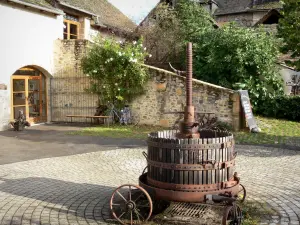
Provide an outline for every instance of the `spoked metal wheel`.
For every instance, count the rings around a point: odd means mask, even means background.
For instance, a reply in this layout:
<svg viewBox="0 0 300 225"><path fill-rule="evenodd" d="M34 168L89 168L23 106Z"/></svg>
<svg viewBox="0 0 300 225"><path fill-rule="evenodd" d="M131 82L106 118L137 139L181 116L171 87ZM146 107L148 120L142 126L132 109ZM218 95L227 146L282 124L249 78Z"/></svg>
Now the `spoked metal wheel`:
<svg viewBox="0 0 300 225"><path fill-rule="evenodd" d="M243 203L245 201L246 197L246 191L245 187L241 184L239 184L239 191L237 197L237 199L236 200L241 203Z"/></svg>
<svg viewBox="0 0 300 225"><path fill-rule="evenodd" d="M119 187L114 191L110 200L110 207L113 217L120 223L125 225L129 224L131 225L136 224L140 224L143 222L147 221L150 217L152 213L153 207L152 201L150 196L143 188L136 185L126 184Z"/></svg>
<svg viewBox="0 0 300 225"><path fill-rule="evenodd" d="M233 206L229 206L225 209L222 222L222 225L241 225L242 221L242 212L239 206L235 204Z"/></svg>

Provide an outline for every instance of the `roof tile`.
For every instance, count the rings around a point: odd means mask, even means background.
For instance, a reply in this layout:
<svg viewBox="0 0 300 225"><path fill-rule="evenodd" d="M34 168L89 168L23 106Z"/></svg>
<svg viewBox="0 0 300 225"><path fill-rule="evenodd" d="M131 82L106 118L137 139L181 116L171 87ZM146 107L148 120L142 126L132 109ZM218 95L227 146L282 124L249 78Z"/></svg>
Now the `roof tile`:
<svg viewBox="0 0 300 225"><path fill-rule="evenodd" d="M131 32L135 29L137 25L126 16L114 6L106 0L59 0L59 2L65 3L71 6L77 7L77 8L85 10L97 15L98 15L101 23L109 27L117 28L117 29Z"/></svg>

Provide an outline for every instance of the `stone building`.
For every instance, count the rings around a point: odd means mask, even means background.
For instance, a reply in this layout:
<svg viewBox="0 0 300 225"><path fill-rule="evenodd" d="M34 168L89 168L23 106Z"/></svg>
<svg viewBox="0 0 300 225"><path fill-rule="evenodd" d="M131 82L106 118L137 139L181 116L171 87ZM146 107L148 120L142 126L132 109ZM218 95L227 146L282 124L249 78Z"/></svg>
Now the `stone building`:
<svg viewBox="0 0 300 225"><path fill-rule="evenodd" d="M266 32L271 33L276 33L279 20L281 17L280 11L282 8L282 3L278 0L195 0L211 14L215 21L215 27L221 27L229 22L235 22L244 27L254 27L263 26ZM278 64L282 78L285 84L291 82L294 76L300 77L300 72L292 68L287 66L281 58L287 57L287 55L279 57ZM161 46L158 49L153 47L153 56L151 60L149 60L149 64L166 69L170 69L168 62L164 61L163 47ZM155 10L158 4L139 25L138 29L142 29L146 27L151 26L151 22L156 18ZM175 5L177 0L162 0L157 4L164 2L170 5L171 7ZM291 87L285 85L284 91L288 96L291 92Z"/></svg>
<svg viewBox="0 0 300 225"><path fill-rule="evenodd" d="M279 0L242 0L238 1L234 0L216 0L217 8L213 13L213 15L219 25L221 25L225 23L234 21L244 26L250 27L255 26L259 24L271 25L272 24L278 24L278 19L279 21L280 16L279 12L282 6Z"/></svg>
<svg viewBox="0 0 300 225"><path fill-rule="evenodd" d="M260 24L267 24L265 25L277 24L280 17L279 11L282 7L280 0L194 0L197 2L210 12L210 13L216 21L219 26L221 26L225 23L234 21L244 26L251 27ZM140 26L149 26L149 20L155 13L155 7L144 20L140 24ZM176 0L162 0L157 4L164 2L172 6L176 5Z"/></svg>
<svg viewBox="0 0 300 225"><path fill-rule="evenodd" d="M105 0L7 0L0 2L0 23L3 33L0 38L0 63L2 69L0 75L0 130L7 129L10 121L17 118L19 110L23 110L30 124L55 121L68 121L67 115L93 115L98 105L98 96L90 94L85 91L90 85L90 79L82 72L80 62L87 51L87 47L92 40L93 36L99 33L103 36L113 37L118 40L124 40L132 37L137 26L118 10ZM146 124L166 126L172 126L180 114L169 114L170 111L180 112L185 102L185 78L157 68L149 67L151 78L146 89L146 93L135 100L132 104L132 110L139 115L142 123ZM220 120L228 123L238 130L241 125L241 110L238 94L231 90L203 82L194 80L194 103L198 112L217 116Z"/></svg>
<svg viewBox="0 0 300 225"><path fill-rule="evenodd" d="M79 55L84 53L86 48L87 42L91 40L93 36L99 33L103 36L112 36L118 39L123 39L131 35L136 27L136 25L116 8L105 0L90 0L86 1L80 0L0 0L0 26L2 30L0 41L0 63L1 67L0 80L0 130L7 128L9 121L17 117L19 110L23 110L28 120L32 123L46 122L51 120L51 113L52 109L50 103L52 100L50 93L50 80L60 74L68 75L71 67L75 74L80 66L79 60Z"/></svg>

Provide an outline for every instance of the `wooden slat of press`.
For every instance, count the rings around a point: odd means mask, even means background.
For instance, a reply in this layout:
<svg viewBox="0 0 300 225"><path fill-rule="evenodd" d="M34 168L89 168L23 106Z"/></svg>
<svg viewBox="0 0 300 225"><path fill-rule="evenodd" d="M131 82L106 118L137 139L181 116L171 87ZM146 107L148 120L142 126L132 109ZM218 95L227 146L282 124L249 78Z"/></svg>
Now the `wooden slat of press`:
<svg viewBox="0 0 300 225"><path fill-rule="evenodd" d="M174 154L175 150L173 149L169 150L171 151L170 153L171 157L170 161L171 163L175 163L175 155L174 157L175 153ZM170 177L170 182L173 183L175 182L175 175L174 170L171 170L170 173L171 179ZM173 139L172 138L172 143L175 144L175 140Z"/></svg>
<svg viewBox="0 0 300 225"><path fill-rule="evenodd" d="M184 164L188 164L189 161L188 160L189 157L188 150L185 149L184 152ZM188 171L184 171L184 184L188 184L189 180L189 173ZM188 139L184 139L184 144L188 144Z"/></svg>
<svg viewBox="0 0 300 225"><path fill-rule="evenodd" d="M231 153L230 156L230 160L233 160L233 156L234 152L233 151L234 147L232 145L230 148ZM230 178L233 176L234 168L235 167L231 167L229 168L230 174ZM231 136L230 140L232 143L233 139L233 136Z"/></svg>
<svg viewBox="0 0 300 225"><path fill-rule="evenodd" d="M199 171L195 171L193 172L193 176L194 178L193 183L197 185L198 183L199 185ZM193 156L194 160L194 164L198 164L199 160L199 153L196 149L196 151L194 151ZM198 144L198 139L193 139L193 144Z"/></svg>
<svg viewBox="0 0 300 225"><path fill-rule="evenodd" d="M147 155L148 159L151 159L151 156L153 153L152 149L156 149L154 147L150 146L148 146ZM147 162L148 170L148 176L152 178L153 178L153 173L152 169L150 165L149 166ZM152 141L152 138L150 137L147 139L150 141Z"/></svg>
<svg viewBox="0 0 300 225"><path fill-rule="evenodd" d="M211 180L212 172L213 171L209 170L207 172L207 184L211 184ZM211 161L209 160L211 160L211 149L208 149L207 152L207 160ZM213 140L210 138L208 138L207 141L208 145L209 144L213 143L211 141Z"/></svg>
<svg viewBox="0 0 300 225"><path fill-rule="evenodd" d="M226 149L224 148L222 149L223 153L223 162L227 161L226 160ZM226 172L224 168L223 171L223 178L222 179L224 183L226 179L225 180L226 176ZM225 143L226 141L225 137L222 138L223 141L221 142Z"/></svg>
<svg viewBox="0 0 300 225"><path fill-rule="evenodd" d="M215 156L216 154L215 159L216 157L216 162L219 163L220 157L219 151L218 147L215 151ZM216 178L215 176L216 183L219 183L219 179L220 173L219 169L216 169ZM219 138L215 138L217 144L218 142L219 144Z"/></svg>
<svg viewBox="0 0 300 225"><path fill-rule="evenodd" d="M180 164L183 164L184 160L184 152L181 148L180 150ZM179 174L180 176L180 184L184 184L184 172L182 171L181 170ZM183 139L180 139L179 142L179 144L183 144Z"/></svg>
<svg viewBox="0 0 300 225"><path fill-rule="evenodd" d="M148 159L153 160L153 156L154 152L153 151L154 147L148 145ZM151 137L149 140L152 141Z"/></svg>
<svg viewBox="0 0 300 225"><path fill-rule="evenodd" d="M157 173L157 178L160 182L161 181L162 175L162 169L160 168L158 168ZM163 150L160 146L159 148L159 161L162 162L163 152ZM159 133L160 139L162 137L161 133Z"/></svg>
<svg viewBox="0 0 300 225"><path fill-rule="evenodd" d="M224 161L223 160L223 153L222 148L219 149L220 157L220 162ZM222 180L223 176L223 171L224 170L220 169L220 182L222 182L223 178ZM220 143L220 145L223 141L222 137L219 138Z"/></svg>
<svg viewBox="0 0 300 225"><path fill-rule="evenodd" d="M175 154L174 152L175 158L175 163L178 164L180 163L180 151L179 149L175 149ZM179 184L180 182L180 171L176 170L175 169L174 175L175 173L175 183ZM179 140L177 139L175 139L175 143L179 144Z"/></svg>
<svg viewBox="0 0 300 225"><path fill-rule="evenodd" d="M193 155L193 151L189 150L188 153L188 164L193 164L194 162ZM189 176L188 174L189 178L189 184L194 184L194 180L193 178L194 172L192 171L190 171L188 172ZM193 139L188 139L188 143L191 144L193 144Z"/></svg>
<svg viewBox="0 0 300 225"><path fill-rule="evenodd" d="M228 161L228 154L229 156L228 152L228 148L226 146L225 151L226 161ZM228 173L227 172L227 167L225 170L225 181L227 181L227 177ZM225 136L225 142L229 141L228 140L227 136L226 138Z"/></svg>
<svg viewBox="0 0 300 225"><path fill-rule="evenodd" d="M166 173L166 169L162 169L162 179L165 183L167 180ZM163 151L163 163L166 163L166 150L168 150L164 148ZM165 130L163 133L163 139L164 137L163 142L166 143L167 143L167 140L165 138Z"/></svg>
<svg viewBox="0 0 300 225"><path fill-rule="evenodd" d="M157 161L160 161L161 157L161 148L159 147L155 148L157 149ZM156 180L159 180L159 169L155 168L155 174ZM156 142L158 142L159 133L159 131L156 139Z"/></svg>
<svg viewBox="0 0 300 225"><path fill-rule="evenodd" d="M212 170L212 174L211 181L212 184L216 183L215 178L216 174L216 170ZM215 153L215 149L210 150L212 151L211 154L211 158L214 162L215 164L216 157ZM212 138L212 143L214 144L216 143L216 139L214 138Z"/></svg>
<svg viewBox="0 0 300 225"><path fill-rule="evenodd" d="M203 184L207 184L207 171L203 171ZM207 151L205 148L203 151L203 160L206 164L207 158ZM205 137L203 140L203 144L207 144L207 140Z"/></svg>
<svg viewBox="0 0 300 225"><path fill-rule="evenodd" d="M227 147L227 161L229 161L231 157L231 148L229 147ZM227 173L227 182L230 178L230 168L232 167L230 167L226 169ZM228 143L230 141L230 137L228 137L227 139Z"/></svg>
<svg viewBox="0 0 300 225"><path fill-rule="evenodd" d="M203 150L198 149L198 159L200 164L204 163L203 162ZM199 184L203 184L203 171L198 171L198 178ZM202 139L203 138L199 138L198 140L198 144L203 144Z"/></svg>
<svg viewBox="0 0 300 225"><path fill-rule="evenodd" d="M220 162L223 162L223 152L221 147L219 150ZM223 182L223 171L224 170L220 169L220 177L219 175L220 179L220 180L218 181ZM219 139L220 141L220 145L223 141L223 138L221 137Z"/></svg>
<svg viewBox="0 0 300 225"><path fill-rule="evenodd" d="M169 163L173 162L171 160L171 154L172 150L170 147L168 150L167 158L167 162ZM168 169L168 182L171 183L172 177L171 172L173 171L170 169ZM172 143L172 140L171 139L167 139L170 140L167 142ZM168 130L168 132L168 138L170 135Z"/></svg>
<svg viewBox="0 0 300 225"><path fill-rule="evenodd" d="M170 158L169 153L170 153L168 148L165 148L165 163L168 163ZM169 170L167 169L165 169L165 181L168 182L169 182L169 172L168 174ZM167 140L168 135L166 130L165 132L165 142L168 143L170 142L168 138Z"/></svg>
<svg viewBox="0 0 300 225"><path fill-rule="evenodd" d="M227 149L225 148L225 144L223 150L225 157L224 162L227 161ZM225 167L224 172L224 180L226 183L227 174L227 170ZM224 137L224 143L226 143L227 139L228 138Z"/></svg>

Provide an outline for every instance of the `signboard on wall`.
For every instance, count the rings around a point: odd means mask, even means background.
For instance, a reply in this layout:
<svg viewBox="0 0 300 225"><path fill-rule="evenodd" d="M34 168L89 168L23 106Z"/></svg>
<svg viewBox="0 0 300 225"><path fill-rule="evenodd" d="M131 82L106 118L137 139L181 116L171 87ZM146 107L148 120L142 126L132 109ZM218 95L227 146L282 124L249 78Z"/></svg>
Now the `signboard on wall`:
<svg viewBox="0 0 300 225"><path fill-rule="evenodd" d="M252 111L249 95L247 90L239 90L241 102L245 117L248 124L249 128L251 132L259 132L259 128L258 127Z"/></svg>

